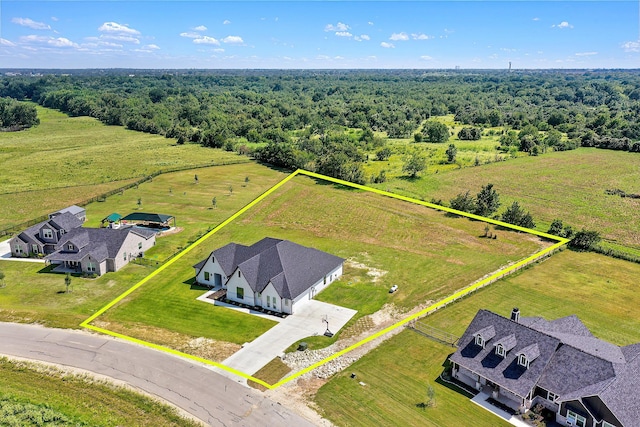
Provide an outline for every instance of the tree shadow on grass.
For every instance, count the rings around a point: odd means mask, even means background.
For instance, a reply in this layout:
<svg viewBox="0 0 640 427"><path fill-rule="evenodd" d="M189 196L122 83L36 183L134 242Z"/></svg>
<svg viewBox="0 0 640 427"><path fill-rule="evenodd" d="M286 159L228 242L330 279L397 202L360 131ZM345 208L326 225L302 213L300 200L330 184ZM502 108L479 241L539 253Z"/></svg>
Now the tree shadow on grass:
<svg viewBox="0 0 640 427"><path fill-rule="evenodd" d="M181 283L188 285L190 285L190 289L200 291L204 290L208 290L211 288L197 284L195 280L195 277L193 277Z"/></svg>

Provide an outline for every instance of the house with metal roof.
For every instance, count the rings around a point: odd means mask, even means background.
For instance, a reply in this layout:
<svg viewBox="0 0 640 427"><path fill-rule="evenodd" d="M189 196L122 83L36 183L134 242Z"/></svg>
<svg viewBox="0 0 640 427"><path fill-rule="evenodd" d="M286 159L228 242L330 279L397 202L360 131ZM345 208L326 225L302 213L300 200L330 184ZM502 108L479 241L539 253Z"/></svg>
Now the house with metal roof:
<svg viewBox="0 0 640 427"><path fill-rule="evenodd" d="M20 258L41 256L49 254L55 251L58 243L67 232L82 226L84 219L79 218L71 212L63 212L50 215L50 219L31 226L12 238L10 241L11 256Z"/></svg>
<svg viewBox="0 0 640 427"><path fill-rule="evenodd" d="M556 422L562 425L585 427L628 427L640 425L640 401L636 398L640 392L640 343L621 347L594 337L587 327L574 315L550 321L537 317L520 318L520 311L516 308L509 319L486 310L479 310L459 341L457 352L450 356L453 377L485 394L489 398L522 413L539 404L555 413Z"/></svg>
<svg viewBox="0 0 640 427"><path fill-rule="evenodd" d="M86 210L78 205L73 205L55 212L49 214L49 219L52 219L62 214L67 213L71 213L83 222L87 221L86 220Z"/></svg>
<svg viewBox="0 0 640 427"><path fill-rule="evenodd" d="M156 231L135 227L118 229L108 228L77 228L70 231L61 238L56 246L56 251L46 256L45 260L56 266L53 271L58 272L71 272L101 275L107 272L116 272L135 257L143 256L144 252L155 245Z"/></svg>
<svg viewBox="0 0 640 427"><path fill-rule="evenodd" d="M341 276L343 267L344 259L318 250L300 245L290 241L271 238L265 238L250 246L231 243L213 251L207 258L195 265L196 283L215 289L225 289L227 299L239 303L288 314L294 313L294 305L313 298L319 292Z"/></svg>

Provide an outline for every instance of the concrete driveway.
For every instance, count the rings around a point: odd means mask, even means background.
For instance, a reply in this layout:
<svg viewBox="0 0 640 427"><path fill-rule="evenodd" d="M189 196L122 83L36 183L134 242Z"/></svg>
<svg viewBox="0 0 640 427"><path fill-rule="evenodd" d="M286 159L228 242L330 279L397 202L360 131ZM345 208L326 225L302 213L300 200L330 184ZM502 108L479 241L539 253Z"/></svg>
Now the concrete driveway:
<svg viewBox="0 0 640 427"><path fill-rule="evenodd" d="M327 316L330 332L337 333L358 311L314 300L310 300L295 306L295 313L282 320L275 326L253 341L244 345L243 348L221 363L248 374L253 374L274 358L281 355L291 345L307 337L324 334L328 324L322 321ZM235 376L233 378L241 382L246 382Z"/></svg>
<svg viewBox="0 0 640 427"><path fill-rule="evenodd" d="M310 427L314 425L254 390L238 384L213 372L208 367L159 351L113 338L77 331L47 328L32 325L5 323L0 322L0 355L13 356L74 367L116 379L156 396L182 409L212 426L255 426Z"/></svg>

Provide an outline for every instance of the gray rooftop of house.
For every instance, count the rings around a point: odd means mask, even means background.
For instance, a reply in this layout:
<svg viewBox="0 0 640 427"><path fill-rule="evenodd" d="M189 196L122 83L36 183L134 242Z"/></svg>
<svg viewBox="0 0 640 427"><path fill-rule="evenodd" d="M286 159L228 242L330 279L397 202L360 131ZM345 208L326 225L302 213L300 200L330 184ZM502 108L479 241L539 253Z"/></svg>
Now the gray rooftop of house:
<svg viewBox="0 0 640 427"><path fill-rule="evenodd" d="M151 230L140 230L130 227L121 229L101 228L77 228L72 230L65 234L59 242L60 249L44 258L49 260L62 261L82 261L86 256L90 256L98 262L101 262L108 258L115 258L122 246L129 233L133 233L143 238L147 239L156 234ZM80 249L78 252L68 250L65 245L70 242Z"/></svg>
<svg viewBox="0 0 640 427"><path fill-rule="evenodd" d="M38 238L39 229L47 225L53 229L57 230L64 229L66 233L73 229L80 227L84 223L70 212L66 212L52 218L34 225L26 229L17 236L22 240L29 243L45 243Z"/></svg>
<svg viewBox="0 0 640 427"><path fill-rule="evenodd" d="M560 340L527 327L521 324L486 310L480 310L476 315L460 340L458 349L451 357L452 361L496 383L523 398L534 388L548 362L551 358L560 342ZM496 342L511 335L515 337L516 344L503 358L496 355L494 346L490 339L483 348L475 344L474 334L491 326L494 328ZM528 369L517 364L517 354L536 343L538 356L530 364Z"/></svg>
<svg viewBox="0 0 640 427"><path fill-rule="evenodd" d="M459 349L451 356L451 360L502 386L523 397L517 390L524 390L529 387L531 377L524 374L517 378L509 374L509 366L505 369L510 355L525 351L524 346L531 347L537 343L541 355L531 363L529 371L540 366L542 370L536 385L558 395L558 401L578 400L585 397L598 396L621 423L626 426L636 425L640 414L640 400L636 399L640 391L640 343L620 347L594 337L585 325L574 315L550 321L537 317L521 318L518 323L485 310L480 310L461 339ZM486 345L484 350L475 345L474 334L490 325L494 326L496 333L493 346ZM513 341L512 332L518 343L502 362L492 352L496 343ZM547 339L554 340L557 344L553 349L551 357L547 357ZM526 329L532 333L522 332Z"/></svg>
<svg viewBox="0 0 640 427"><path fill-rule="evenodd" d="M227 276L231 276L236 269L240 270L247 280L251 288L256 292L262 292L267 285L271 282L280 296L289 299L294 299L303 293L329 273L343 263L344 259L318 250L300 245L289 241L271 238L265 238L250 246L231 243L212 252L209 258L213 255ZM198 270L202 268L206 259L193 266Z"/></svg>
<svg viewBox="0 0 640 427"><path fill-rule="evenodd" d="M70 213L74 215L85 212L86 211L85 209L81 207L76 205L72 205L72 206L67 207L58 211L51 213L50 216L56 216L65 213Z"/></svg>

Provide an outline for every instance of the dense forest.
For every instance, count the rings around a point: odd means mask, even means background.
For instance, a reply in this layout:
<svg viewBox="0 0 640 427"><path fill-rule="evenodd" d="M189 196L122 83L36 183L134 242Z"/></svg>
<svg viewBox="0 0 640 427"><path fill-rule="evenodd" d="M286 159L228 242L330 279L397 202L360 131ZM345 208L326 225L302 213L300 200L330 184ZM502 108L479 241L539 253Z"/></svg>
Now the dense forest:
<svg viewBox="0 0 640 427"><path fill-rule="evenodd" d="M73 116L92 116L109 125L122 125L134 130L164 135L181 143L190 142L253 154L257 159L289 167L303 167L358 182L362 180L361 164L364 152L384 146L386 140L380 136L440 142L448 140L447 129L425 119L453 113L456 120L469 126L458 138L472 140L478 139L482 128L504 126L500 142L505 151L514 148L535 155L548 149L563 150L584 146L640 152L640 73L629 71L516 72L492 71L207 71L136 72L114 71L101 74L94 71L88 74L1 77L0 96L33 101L43 106L58 109ZM361 129L356 136L345 134L345 128Z"/></svg>

